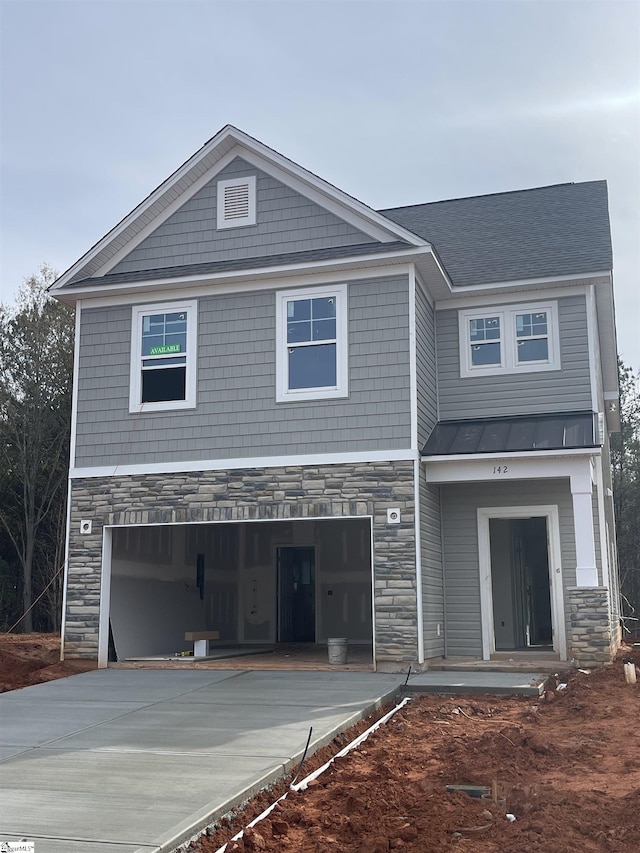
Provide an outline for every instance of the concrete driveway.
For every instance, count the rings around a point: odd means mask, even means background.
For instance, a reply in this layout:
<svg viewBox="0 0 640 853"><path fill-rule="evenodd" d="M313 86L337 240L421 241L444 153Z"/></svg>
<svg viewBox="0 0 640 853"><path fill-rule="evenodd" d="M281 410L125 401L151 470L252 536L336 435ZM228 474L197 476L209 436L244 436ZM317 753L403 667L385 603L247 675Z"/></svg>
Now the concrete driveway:
<svg viewBox="0 0 640 853"><path fill-rule="evenodd" d="M275 780L299 763L311 725L314 749L329 742L334 736L395 695L403 680L401 676L354 672L315 672L131 670L107 669L30 687L0 695L0 841L34 840L36 853L149 853L168 851L254 792Z"/></svg>

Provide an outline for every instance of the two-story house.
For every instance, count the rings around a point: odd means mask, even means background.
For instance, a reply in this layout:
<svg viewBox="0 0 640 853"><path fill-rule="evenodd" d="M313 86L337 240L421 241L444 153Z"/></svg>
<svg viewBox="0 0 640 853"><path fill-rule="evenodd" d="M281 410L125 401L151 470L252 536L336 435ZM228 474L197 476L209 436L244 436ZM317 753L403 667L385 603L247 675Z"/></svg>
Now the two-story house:
<svg viewBox="0 0 640 853"><path fill-rule="evenodd" d="M331 636L370 646L375 668L398 669L438 658L547 650L550 655L584 664L608 660L619 643L618 592L608 433L619 428L617 370L606 184L600 180L375 211L246 134L227 125L69 269L52 287L53 295L77 308L68 544L63 631L65 656L120 659L170 654L184 646L184 631L215 630L229 644L326 643Z"/></svg>

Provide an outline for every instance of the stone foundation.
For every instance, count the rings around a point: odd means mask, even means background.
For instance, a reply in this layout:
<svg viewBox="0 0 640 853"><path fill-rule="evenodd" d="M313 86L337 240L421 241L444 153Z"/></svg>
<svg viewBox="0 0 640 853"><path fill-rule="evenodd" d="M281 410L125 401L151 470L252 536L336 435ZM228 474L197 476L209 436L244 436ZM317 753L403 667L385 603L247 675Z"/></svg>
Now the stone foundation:
<svg viewBox="0 0 640 853"><path fill-rule="evenodd" d="M612 632L610 623L609 592L606 587L568 587L567 594L570 613L569 638L569 658L574 660L577 666L585 668L599 666L611 661L617 649L617 632Z"/></svg>
<svg viewBox="0 0 640 853"><path fill-rule="evenodd" d="M376 660L399 668L417 660L417 623L413 462L381 462L357 464L218 471L175 474L124 476L77 479L72 482L70 544L64 646L65 657L97 659L98 647L103 530L107 526L327 518L371 516L373 525L373 545ZM400 508L401 524L387 523L387 508ZM80 534L80 520L92 521L92 533Z"/></svg>

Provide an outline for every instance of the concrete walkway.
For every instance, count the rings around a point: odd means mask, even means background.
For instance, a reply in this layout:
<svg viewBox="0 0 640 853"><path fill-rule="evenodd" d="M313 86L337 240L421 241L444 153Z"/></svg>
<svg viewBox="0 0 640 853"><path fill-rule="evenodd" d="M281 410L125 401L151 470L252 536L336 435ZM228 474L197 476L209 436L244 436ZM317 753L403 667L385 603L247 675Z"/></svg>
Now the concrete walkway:
<svg viewBox="0 0 640 853"><path fill-rule="evenodd" d="M91 672L0 695L0 841L35 840L35 853L165 853L259 789L275 781L299 763L311 725L313 749L319 747L399 692L523 693L537 696L544 677L533 673L425 672L411 677L405 689L403 675L359 672L110 669Z"/></svg>
<svg viewBox="0 0 640 853"><path fill-rule="evenodd" d="M0 841L34 840L36 853L151 853L168 851L228 809L298 765L311 725L315 749L397 694L403 676L355 672L294 672L147 670L100 670L0 695Z"/></svg>

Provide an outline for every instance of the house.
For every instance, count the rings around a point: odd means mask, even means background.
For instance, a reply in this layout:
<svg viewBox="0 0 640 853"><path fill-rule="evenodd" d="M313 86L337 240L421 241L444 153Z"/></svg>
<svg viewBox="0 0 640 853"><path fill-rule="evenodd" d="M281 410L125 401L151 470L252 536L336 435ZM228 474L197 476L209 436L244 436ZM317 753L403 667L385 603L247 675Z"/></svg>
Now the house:
<svg viewBox="0 0 640 853"><path fill-rule="evenodd" d="M51 292L77 311L67 566L63 630L65 656L109 660L169 654L185 647L185 631L218 631L221 642L237 644L326 643L332 636L371 646L374 666L382 671L425 666L433 658L541 651L584 666L609 660L619 644L619 600L608 434L619 429L617 365L606 183L593 181L375 211L236 128L227 125L59 278Z"/></svg>

